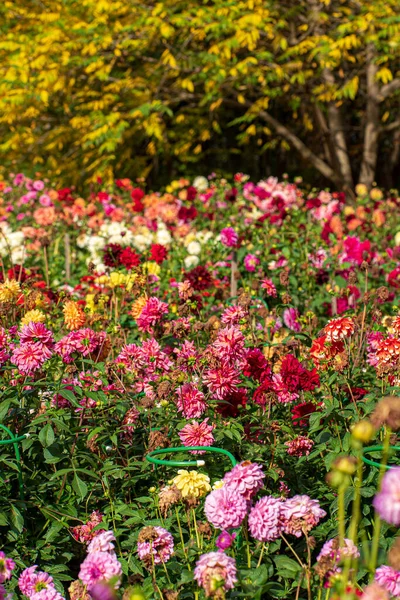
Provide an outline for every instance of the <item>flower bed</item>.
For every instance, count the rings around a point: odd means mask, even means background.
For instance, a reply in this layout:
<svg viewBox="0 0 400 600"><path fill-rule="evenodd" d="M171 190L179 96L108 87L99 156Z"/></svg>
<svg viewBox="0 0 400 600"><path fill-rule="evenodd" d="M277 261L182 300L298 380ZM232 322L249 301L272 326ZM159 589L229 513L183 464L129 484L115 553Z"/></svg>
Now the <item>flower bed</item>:
<svg viewBox="0 0 400 600"><path fill-rule="evenodd" d="M162 193L147 193L129 180L118 180L111 189L100 184L86 196L19 174L0 184L0 254L2 258L0 289L0 350L1 384L0 421L11 433L1 432L0 525L1 537L0 594L20 593L34 600L126 598L220 598L367 599L400 597L399 543L396 529L400 524L400 468L384 469L395 465L400 421L400 319L397 294L400 273L399 198L357 187L357 203L347 203L344 194L305 190L300 184L271 178L254 184L238 173L231 182L213 177L174 182Z"/></svg>

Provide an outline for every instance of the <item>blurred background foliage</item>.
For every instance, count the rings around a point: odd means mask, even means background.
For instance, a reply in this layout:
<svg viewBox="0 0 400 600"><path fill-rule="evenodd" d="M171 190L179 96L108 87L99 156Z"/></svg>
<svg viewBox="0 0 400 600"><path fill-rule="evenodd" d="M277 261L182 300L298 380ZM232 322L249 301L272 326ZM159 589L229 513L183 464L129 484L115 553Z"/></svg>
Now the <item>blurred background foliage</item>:
<svg viewBox="0 0 400 600"><path fill-rule="evenodd" d="M253 178L286 172L313 180L317 184L350 190L359 181L371 185L373 181L389 188L400 183L400 5L398 0L161 0L3 0L0 7L0 161L2 168L50 176L60 183L88 183L100 176L106 181L115 177L146 178L149 184L161 185L174 177L221 172L247 171Z"/></svg>

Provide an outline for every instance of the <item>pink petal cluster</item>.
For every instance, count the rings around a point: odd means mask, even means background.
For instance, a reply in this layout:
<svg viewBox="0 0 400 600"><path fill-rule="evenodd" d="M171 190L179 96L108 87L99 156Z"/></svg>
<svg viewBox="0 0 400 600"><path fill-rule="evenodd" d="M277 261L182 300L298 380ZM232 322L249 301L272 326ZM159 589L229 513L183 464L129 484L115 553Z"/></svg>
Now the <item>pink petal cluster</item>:
<svg viewBox="0 0 400 600"><path fill-rule="evenodd" d="M99 552L106 552L114 554L114 549L115 547L113 543L116 539L112 531L104 531L92 539L89 544L87 550L88 553Z"/></svg>
<svg viewBox="0 0 400 600"><path fill-rule="evenodd" d="M96 332L90 328L81 328L68 334L59 340L55 345L54 349L56 353L60 355L65 363L70 363L74 360L72 354L77 353L85 357L92 355L96 358L96 356L99 356L105 343L107 336L105 332Z"/></svg>
<svg viewBox="0 0 400 600"><path fill-rule="evenodd" d="M243 359L245 355L245 337L238 327L232 326L220 330L214 343L213 342L213 347L217 352L217 356L219 356L222 361L233 365L235 361Z"/></svg>
<svg viewBox="0 0 400 600"><path fill-rule="evenodd" d="M30 598L39 591L49 588L55 589L54 588L53 578L48 573L41 571L36 571L38 565L34 565L25 569L24 569L19 577L18 584L19 588L22 593Z"/></svg>
<svg viewBox="0 0 400 600"><path fill-rule="evenodd" d="M235 559L226 555L224 552L211 552L201 556L197 562L194 572L194 577L199 586L203 588L207 597L212 596L221 586L224 591L233 589L237 580L236 573L237 573Z"/></svg>
<svg viewBox="0 0 400 600"><path fill-rule="evenodd" d="M121 565L115 556L107 552L96 552L98 551L88 553L80 568L79 575L79 579L87 586L89 591L94 584L103 581L109 581L114 578L118 578L115 585L116 589L120 584L119 578L121 577L122 573Z"/></svg>
<svg viewBox="0 0 400 600"><path fill-rule="evenodd" d="M275 498L271 496L265 496L259 500L251 510L249 515L248 522L249 529L252 537L259 541L265 542L275 540L281 535L282 529L282 511L283 501L279 498Z"/></svg>
<svg viewBox="0 0 400 600"><path fill-rule="evenodd" d="M382 480L381 488L374 498L373 504L380 517L388 523L396 526L400 526L400 467L394 467L386 472Z"/></svg>
<svg viewBox="0 0 400 600"><path fill-rule="evenodd" d="M297 309L291 307L287 308L283 311L283 321L286 327L291 330L295 332L301 332L301 326L298 320L299 316Z"/></svg>
<svg viewBox="0 0 400 600"><path fill-rule="evenodd" d="M0 551L0 584L7 580L9 580L15 567L15 562L11 559L6 557L5 553L2 551Z"/></svg>
<svg viewBox="0 0 400 600"><path fill-rule="evenodd" d="M247 502L241 494L231 487L224 485L224 486L211 492L206 499L204 509L208 521L218 529L224 530L239 527L247 514Z"/></svg>
<svg viewBox="0 0 400 600"><path fill-rule="evenodd" d="M236 246L238 242L238 235L235 230L231 227L227 227L227 228L222 229L220 233L220 239L222 244L227 247L236 247Z"/></svg>
<svg viewBox="0 0 400 600"><path fill-rule="evenodd" d="M177 389L177 408L180 413L181 411L186 418L199 418L205 411L207 407L204 395L196 386L191 383L187 383Z"/></svg>
<svg viewBox="0 0 400 600"><path fill-rule="evenodd" d="M200 423L196 421L189 423L179 432L179 436L184 446L211 446L214 441L214 437L212 433L215 426L208 424L208 417L202 422ZM202 454L205 452L199 451L192 451L193 454Z"/></svg>
<svg viewBox="0 0 400 600"><path fill-rule="evenodd" d="M239 305L229 306L229 307L225 309L221 316L221 322L227 325L238 325L240 321L247 317L248 313L244 308Z"/></svg>
<svg viewBox="0 0 400 600"><path fill-rule="evenodd" d="M240 380L238 371L227 363L223 363L221 366L207 370L203 379L204 382L208 387L212 395L219 400L223 400L228 396L238 391L238 386Z"/></svg>
<svg viewBox="0 0 400 600"><path fill-rule="evenodd" d="M390 594L396 598L400 596L400 572L396 570L389 566L383 565L377 569L375 573L375 581L385 590Z"/></svg>
<svg viewBox="0 0 400 600"><path fill-rule="evenodd" d="M168 304L161 301L156 297L150 297L143 308L141 313L136 322L140 331L151 333L153 333L153 329L156 324L162 319L163 315L168 314Z"/></svg>
<svg viewBox="0 0 400 600"><path fill-rule="evenodd" d="M260 260L256 256L252 254L249 254L245 256L244 261L244 265L247 271L251 272L255 271L257 266L260 264Z"/></svg>
<svg viewBox="0 0 400 600"><path fill-rule="evenodd" d="M308 438L308 437L300 435L292 440L285 442L285 446L287 446L287 454L298 457L305 456L309 456L310 452L314 445L314 441Z"/></svg>
<svg viewBox="0 0 400 600"><path fill-rule="evenodd" d="M30 600L64 600L62 595L53 587L47 587L49 588L42 589L39 591L33 594L30 598Z"/></svg>
<svg viewBox="0 0 400 600"><path fill-rule="evenodd" d="M93 511L91 514L89 519L86 524L74 527L71 531L74 538L76 540L79 542L88 544L93 538L102 533L104 533L104 530L94 530L94 528L102 522L103 516L99 511Z"/></svg>
<svg viewBox="0 0 400 600"><path fill-rule="evenodd" d="M216 544L217 548L221 551L223 551L229 548L233 543L236 537L236 533L234 531L231 535L228 531L223 531L218 537L216 540Z"/></svg>
<svg viewBox="0 0 400 600"><path fill-rule="evenodd" d="M267 295L271 297L277 297L277 291L275 286L271 279L267 278L263 280L261 284L261 288L265 290Z"/></svg>
<svg viewBox="0 0 400 600"><path fill-rule="evenodd" d="M138 542L137 549L139 557L142 560L147 558L152 555L153 555L154 564L159 564L168 562L172 555L174 550L174 543L172 535L164 528L157 526L153 528L159 536L150 542Z"/></svg>
<svg viewBox="0 0 400 600"><path fill-rule="evenodd" d="M365 588L361 597L362 600L390 600L390 597L388 591L380 586L377 582L373 582Z"/></svg>
<svg viewBox="0 0 400 600"><path fill-rule="evenodd" d="M236 465L232 470L225 474L223 481L225 485L232 488L247 500L251 500L258 491L262 488L265 475L260 465L249 461L245 461Z"/></svg>
<svg viewBox="0 0 400 600"><path fill-rule="evenodd" d="M326 516L326 512L321 508L318 501L313 499L306 495L297 495L286 500L283 505L282 510L282 515L284 522L283 529L285 533L291 534L297 537L301 537L302 534L307 533L315 526L316 526L321 519Z"/></svg>

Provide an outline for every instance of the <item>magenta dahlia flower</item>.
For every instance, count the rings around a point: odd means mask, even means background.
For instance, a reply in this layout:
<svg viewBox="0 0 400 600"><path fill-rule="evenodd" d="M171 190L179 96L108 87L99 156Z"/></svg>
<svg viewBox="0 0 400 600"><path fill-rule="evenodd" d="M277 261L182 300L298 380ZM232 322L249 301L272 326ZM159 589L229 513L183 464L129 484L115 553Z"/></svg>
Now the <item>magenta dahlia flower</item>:
<svg viewBox="0 0 400 600"><path fill-rule="evenodd" d="M254 272L256 268L260 263L260 260L256 256L252 254L249 254L245 256L244 261L244 265L247 271L252 272Z"/></svg>
<svg viewBox="0 0 400 600"><path fill-rule="evenodd" d="M319 502L306 495L297 495L286 500L283 504L282 508L283 528L284 532L299 537L303 534L309 532L313 527L317 525L321 518L326 517L326 512L320 508Z"/></svg>
<svg viewBox="0 0 400 600"><path fill-rule="evenodd" d="M180 430L178 436L179 434L180 439L184 446L211 446L214 441L214 437L212 433L214 425L208 425L208 417L203 422L199 423L196 421L189 423ZM205 452L199 451L192 451L193 454L202 454Z"/></svg>
<svg viewBox="0 0 400 600"><path fill-rule="evenodd" d="M231 227L227 227L227 228L222 229L220 233L220 239L222 244L227 247L236 247L238 240L238 235L235 230Z"/></svg>
<svg viewBox="0 0 400 600"><path fill-rule="evenodd" d="M13 560L9 558L7 558L4 552L0 551L0 583L2 583L7 580L11 578L12 572L15 568L15 564Z"/></svg>
<svg viewBox="0 0 400 600"><path fill-rule="evenodd" d="M114 549L115 547L113 543L116 539L112 531L104 531L92 539L88 545L87 549L87 553L100 552L106 552L114 554Z"/></svg>
<svg viewBox="0 0 400 600"><path fill-rule="evenodd" d="M186 383L177 389L177 408L180 413L181 411L186 418L198 418L204 413L207 407L204 395L197 387L190 383Z"/></svg>
<svg viewBox="0 0 400 600"><path fill-rule="evenodd" d="M207 519L211 523L218 529L222 530L239 527L247 514L247 503L243 496L237 492L234 488L224 485L224 486L211 492L206 499L204 508Z"/></svg>
<svg viewBox="0 0 400 600"><path fill-rule="evenodd" d="M247 500L251 500L257 492L262 488L265 475L260 465L256 463L252 463L249 461L245 461L236 465L232 470L225 474L223 480L225 485L229 486L240 494Z"/></svg>
<svg viewBox="0 0 400 600"><path fill-rule="evenodd" d="M380 517L388 523L396 526L400 526L400 467L395 467L386 472L382 480L381 489L374 499L373 504Z"/></svg>
<svg viewBox="0 0 400 600"><path fill-rule="evenodd" d="M194 577L200 587L204 589L206 597L217 597L218 590L222 588L225 591L233 589L237 580L236 573L237 573L235 559L226 555L224 552L211 552L201 556L197 562L194 572Z"/></svg>
<svg viewBox="0 0 400 600"><path fill-rule="evenodd" d="M228 531L224 531L217 537L216 542L216 544L217 548L221 551L223 551L229 548L233 543L236 537L236 533L234 531L231 535Z"/></svg>
<svg viewBox="0 0 400 600"><path fill-rule="evenodd" d="M52 348L54 343L54 337L52 332L43 325L43 323L37 322L30 322L30 323L22 327L19 336L21 343L30 343L30 344L39 342L43 344L49 348Z"/></svg>
<svg viewBox="0 0 400 600"><path fill-rule="evenodd" d="M383 565L377 569L375 573L375 581L383 588L393 596L397 598L400 596L400 572L396 570L389 566Z"/></svg>
<svg viewBox="0 0 400 600"><path fill-rule="evenodd" d="M115 556L107 552L92 552L87 555L80 568L79 575L79 579L87 586L89 591L93 585L102 581L109 581L114 578L116 578L115 588L119 587L120 583L119 580L122 574L121 565Z"/></svg>
<svg viewBox="0 0 400 600"><path fill-rule="evenodd" d="M164 528L157 526L152 529L158 534L158 537L149 541L138 542L137 547L138 555L141 560L146 560L153 555L152 561L156 564L167 563L170 559L174 550L174 541L172 535Z"/></svg>
<svg viewBox="0 0 400 600"><path fill-rule="evenodd" d="M263 542L276 540L280 535L282 530L282 520L281 515L283 503L282 499L269 496L265 496L259 500L251 510L248 521L249 530L253 538Z"/></svg>

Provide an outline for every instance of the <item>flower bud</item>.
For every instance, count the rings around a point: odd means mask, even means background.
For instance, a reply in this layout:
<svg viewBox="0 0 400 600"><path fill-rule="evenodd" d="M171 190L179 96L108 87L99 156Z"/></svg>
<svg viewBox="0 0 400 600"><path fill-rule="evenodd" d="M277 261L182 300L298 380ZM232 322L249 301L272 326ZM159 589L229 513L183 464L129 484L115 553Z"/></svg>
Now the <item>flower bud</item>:
<svg viewBox="0 0 400 600"><path fill-rule="evenodd" d="M375 434L375 430L372 424L367 420L362 420L354 425L352 429L352 438L358 442L367 443L372 440Z"/></svg>
<svg viewBox="0 0 400 600"><path fill-rule="evenodd" d="M357 465L357 461L354 457L348 456L340 456L333 462L332 467L333 470L346 475L351 475L355 473Z"/></svg>

